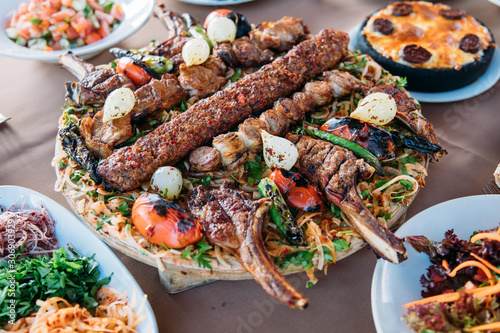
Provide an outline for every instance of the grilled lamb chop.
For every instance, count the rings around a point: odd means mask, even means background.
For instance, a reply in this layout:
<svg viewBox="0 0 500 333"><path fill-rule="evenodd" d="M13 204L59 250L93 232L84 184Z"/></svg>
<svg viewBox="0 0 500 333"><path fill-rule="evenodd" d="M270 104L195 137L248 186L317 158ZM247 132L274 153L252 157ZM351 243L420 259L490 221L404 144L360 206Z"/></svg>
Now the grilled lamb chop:
<svg viewBox="0 0 500 333"><path fill-rule="evenodd" d="M301 173L312 183L320 188L325 194L329 201L341 209L346 215L351 225L372 248L379 256L393 263L399 263L406 260L406 251L403 244L403 240L396 237L389 229L378 222L368 210L357 193L356 186L357 178L365 179L373 174L374 168L361 159L356 159L351 151L324 141L311 138L307 136L293 135L289 134L286 138L294 143L300 153L296 166Z"/></svg>
<svg viewBox="0 0 500 333"><path fill-rule="evenodd" d="M125 75L118 73L111 69L104 69L100 70L95 70L86 74L87 75L78 82L66 82L66 102L80 106L94 104L104 104L107 96L115 89L125 87L135 91L135 87L133 84ZM73 68L69 71L76 74L78 70ZM77 63L72 63L72 65L80 65ZM87 64L83 64L80 66L84 66Z"/></svg>
<svg viewBox="0 0 500 333"><path fill-rule="evenodd" d="M125 191L138 187L143 180L150 178L158 167L165 165L172 165L188 155L190 151L212 139L219 134L226 132L249 116L252 112L257 113L265 109L279 98L288 95L299 88L310 79L333 66L346 55L349 38L346 33L329 29L322 31L316 36L297 45L283 57L276 59L273 63L263 66L260 70L245 77L208 98L199 101L188 110L167 123L162 124L152 132L139 139L131 146L116 150L106 159L100 161L98 169L108 187Z"/></svg>
<svg viewBox="0 0 500 333"><path fill-rule="evenodd" d="M238 190L238 183L233 181L227 181L218 189L209 189L201 185L193 189L189 195L188 206L191 212L200 222L204 229L205 235L210 243L220 246L235 256L240 262L254 277L257 282L274 298L291 307L305 308L308 304L308 300L299 293L284 279L268 254L261 236L262 225L265 216L271 205L270 199L261 199L255 202L249 194Z"/></svg>

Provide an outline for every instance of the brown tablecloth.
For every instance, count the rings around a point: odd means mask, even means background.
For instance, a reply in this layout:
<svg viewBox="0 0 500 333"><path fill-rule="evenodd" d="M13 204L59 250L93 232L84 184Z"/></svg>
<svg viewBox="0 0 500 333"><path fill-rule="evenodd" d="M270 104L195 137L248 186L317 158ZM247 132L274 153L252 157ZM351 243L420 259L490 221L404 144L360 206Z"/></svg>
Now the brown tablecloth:
<svg viewBox="0 0 500 333"><path fill-rule="evenodd" d="M156 315L160 332L321 332L332 331L355 332L374 332L370 300L371 278L377 259L370 249L365 248L352 256L331 266L326 277L318 271L319 281L313 288L304 288L307 280L305 274L290 275L287 279L311 300L307 311L293 310L276 303L253 281L220 281L174 295L167 294L162 288L156 269L117 253L147 294ZM6 124L0 125L0 184L24 186L43 193L69 208L62 195L54 191L55 173L50 164L53 156L58 120L64 100L64 83L74 78L57 65L1 57L0 62L0 73L2 80L0 91L0 112L13 117ZM407 218L435 204L458 197L482 194L482 187L489 181L500 158L500 82L492 88L473 98L455 103L423 104L424 115L433 123L443 146L450 152L439 163L430 166L425 188L421 191L408 211ZM348 31L372 11L386 5L388 1L298 0L258 0L235 6L224 6L244 13L250 22L277 20L284 15L302 17L313 33L327 27ZM500 8L485 0L477 1L450 1L449 5L465 9L483 22L500 38ZM151 18L140 31L120 44L124 48L135 48L145 45L152 39L164 40L164 28L155 18ZM191 5L172 0L165 3L168 8L189 13L201 20L215 7ZM104 53L90 61L95 64L111 61L111 55Z"/></svg>

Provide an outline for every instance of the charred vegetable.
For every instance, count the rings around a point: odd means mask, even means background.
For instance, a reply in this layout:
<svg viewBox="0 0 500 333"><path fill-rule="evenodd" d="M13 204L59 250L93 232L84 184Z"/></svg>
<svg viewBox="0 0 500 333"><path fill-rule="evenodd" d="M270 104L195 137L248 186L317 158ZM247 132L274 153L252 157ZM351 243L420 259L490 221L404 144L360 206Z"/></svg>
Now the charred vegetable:
<svg viewBox="0 0 500 333"><path fill-rule="evenodd" d="M90 174L96 184L100 184L103 180L97 171L98 161L87 147L83 138L80 134L78 128L75 124L72 123L59 131L59 136L61 140L61 144L65 152L77 163Z"/></svg>
<svg viewBox="0 0 500 333"><path fill-rule="evenodd" d="M276 184L270 178L263 178L257 187L262 196L272 199L272 205L270 209L270 213L271 217L278 227L283 233L291 245L304 246L306 245L303 233L294 218L284 200Z"/></svg>
<svg viewBox="0 0 500 333"><path fill-rule="evenodd" d="M197 243L203 237L202 228L197 220L190 216L189 213L174 203L163 199L158 194L144 193L135 200L132 210L132 219L134 224L140 233L150 242L158 245L176 249Z"/></svg>
<svg viewBox="0 0 500 333"><path fill-rule="evenodd" d="M237 12L227 9L219 9L211 12L206 18L204 25L205 29L207 28L211 21L218 17L226 17L233 21L237 28L236 34L236 38L244 36L248 36L252 28L250 24L247 20L245 16Z"/></svg>
<svg viewBox="0 0 500 333"><path fill-rule="evenodd" d="M332 118L329 120L319 128L322 131L333 134L348 140L354 142L374 155L380 160L384 160L394 158L395 156L396 145L393 141L391 133L375 125L364 121L349 117L343 117L341 118Z"/></svg>
<svg viewBox="0 0 500 333"><path fill-rule="evenodd" d="M315 186L311 184L304 178L300 174L282 169L277 168L267 177L274 181L280 192L283 196L288 206L310 212L317 211L325 211L327 210L322 192Z"/></svg>
<svg viewBox="0 0 500 333"><path fill-rule="evenodd" d="M332 143L350 150L359 158L363 158L368 164L372 165L379 174L385 175L385 172L376 156L375 156L369 151L365 149L356 143L343 138L331 133L329 133L316 129L311 129L305 128L306 133L313 136L323 139Z"/></svg>
<svg viewBox="0 0 500 333"><path fill-rule="evenodd" d="M403 129L396 130L392 130L391 133L393 139L397 146L410 148L421 152L428 153L435 153L440 152L447 153L440 145L431 142L427 139L416 135L407 130Z"/></svg>
<svg viewBox="0 0 500 333"><path fill-rule="evenodd" d="M137 66L138 66L148 73L148 74L157 79L161 79L161 75L162 75L171 70L173 66L169 60L164 57L156 55L149 55L139 52L132 51L119 48L112 48L108 51L112 54L117 58L128 58Z"/></svg>

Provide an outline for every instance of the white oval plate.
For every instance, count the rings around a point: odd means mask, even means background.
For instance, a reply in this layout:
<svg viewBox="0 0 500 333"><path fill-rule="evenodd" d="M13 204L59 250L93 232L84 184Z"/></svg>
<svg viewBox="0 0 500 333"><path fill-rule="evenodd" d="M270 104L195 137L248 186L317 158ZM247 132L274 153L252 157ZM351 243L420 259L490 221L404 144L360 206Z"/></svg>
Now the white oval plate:
<svg viewBox="0 0 500 333"><path fill-rule="evenodd" d="M71 49L70 51L77 55L83 59L88 59L102 52L130 36L142 27L150 17L154 8L155 0L141 0L137 1L131 0L115 0L115 2L121 6L124 12L124 17L118 28L105 38L94 43L84 46ZM17 9L20 3L29 1L27 0L5 0L0 2L0 26L2 30L0 33L0 55L14 58L32 60L38 60L57 64L59 55L67 53L69 50L50 51L33 50L16 44L7 37L3 30L14 13Z"/></svg>
<svg viewBox="0 0 500 333"><path fill-rule="evenodd" d="M374 271L371 293L372 310L375 326L378 333L413 332L406 327L406 321L400 318L404 315L403 305L409 302L421 299L421 290L420 279L421 275L427 272L427 268L431 264L427 255L416 252L411 246L407 245L408 260L396 266L379 258ZM434 241L441 241L446 231L453 228L458 237L466 239L477 229L489 229L499 226L500 220L500 195L478 195L451 200L438 204L423 211L406 222L395 234L399 237L418 235L423 235Z"/></svg>
<svg viewBox="0 0 500 333"><path fill-rule="evenodd" d="M7 209L18 201L21 196L26 196L29 207L34 207L38 208L42 205L46 208L56 222L55 227L59 247L66 246L69 242L81 255L90 256L95 253L95 258L99 265L99 269L102 278L113 274L109 286L117 290L122 293L126 291L129 301L135 292L137 306L139 305L145 295L140 287L133 277L123 264L107 245L96 236L74 215L58 203L47 197L35 191L26 188L14 186L0 186L0 205ZM158 329L155 316L148 301L143 309L147 316L137 329L140 332L146 332L157 333Z"/></svg>
<svg viewBox="0 0 500 333"><path fill-rule="evenodd" d="M500 54L499 49L495 48L492 60L486 72L476 81L464 87L450 91L440 92L423 92L409 91L412 97L421 102L440 103L460 101L477 96L491 88L500 78ZM355 50L356 41L361 25L361 23L352 28L348 33L351 39L348 47Z"/></svg>

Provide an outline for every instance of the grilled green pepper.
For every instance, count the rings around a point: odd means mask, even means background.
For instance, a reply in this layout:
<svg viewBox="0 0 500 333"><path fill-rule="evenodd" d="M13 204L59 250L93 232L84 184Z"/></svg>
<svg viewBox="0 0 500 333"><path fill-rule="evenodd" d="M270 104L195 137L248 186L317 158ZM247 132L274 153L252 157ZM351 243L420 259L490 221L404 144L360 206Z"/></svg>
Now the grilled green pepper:
<svg viewBox="0 0 500 333"><path fill-rule="evenodd" d="M270 215L271 217L290 244L300 246L306 246L303 233L290 211L274 181L268 178L263 178L257 187L262 196L272 199L272 205L270 209Z"/></svg>

